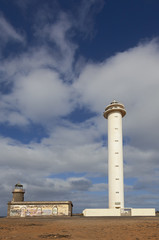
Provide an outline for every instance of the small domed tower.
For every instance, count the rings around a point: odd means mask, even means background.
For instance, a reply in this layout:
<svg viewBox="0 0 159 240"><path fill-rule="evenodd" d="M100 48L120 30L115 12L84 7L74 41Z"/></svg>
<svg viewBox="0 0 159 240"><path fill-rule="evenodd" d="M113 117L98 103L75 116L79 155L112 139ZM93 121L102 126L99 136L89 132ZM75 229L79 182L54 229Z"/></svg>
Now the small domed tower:
<svg viewBox="0 0 159 240"><path fill-rule="evenodd" d="M19 183L18 182L15 186L15 187L12 193L13 193L12 203L13 202L20 202L24 201L24 196L25 190L23 189L23 185Z"/></svg>

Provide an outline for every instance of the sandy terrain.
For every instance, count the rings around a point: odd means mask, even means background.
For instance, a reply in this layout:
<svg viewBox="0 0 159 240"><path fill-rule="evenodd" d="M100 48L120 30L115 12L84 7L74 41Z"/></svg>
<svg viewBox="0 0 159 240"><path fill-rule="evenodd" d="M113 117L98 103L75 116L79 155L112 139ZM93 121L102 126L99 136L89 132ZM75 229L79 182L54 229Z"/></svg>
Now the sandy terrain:
<svg viewBox="0 0 159 240"><path fill-rule="evenodd" d="M32 240L59 239L64 240L62 239L83 240L81 239L90 240L145 240L149 239L154 240L159 240L159 217L94 217L88 218L84 217L75 216L71 217L44 218L4 218L0 218L0 240L10 239L21 240Z"/></svg>

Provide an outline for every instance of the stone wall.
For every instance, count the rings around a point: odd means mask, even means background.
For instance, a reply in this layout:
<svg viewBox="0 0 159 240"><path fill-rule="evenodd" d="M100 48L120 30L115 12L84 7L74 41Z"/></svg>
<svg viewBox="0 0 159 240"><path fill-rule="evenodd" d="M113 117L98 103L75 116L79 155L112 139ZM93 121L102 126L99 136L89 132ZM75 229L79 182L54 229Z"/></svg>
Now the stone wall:
<svg viewBox="0 0 159 240"><path fill-rule="evenodd" d="M24 217L43 216L71 216L72 214L72 208L73 206L71 201L66 201L68 202L9 202L8 205L8 217Z"/></svg>

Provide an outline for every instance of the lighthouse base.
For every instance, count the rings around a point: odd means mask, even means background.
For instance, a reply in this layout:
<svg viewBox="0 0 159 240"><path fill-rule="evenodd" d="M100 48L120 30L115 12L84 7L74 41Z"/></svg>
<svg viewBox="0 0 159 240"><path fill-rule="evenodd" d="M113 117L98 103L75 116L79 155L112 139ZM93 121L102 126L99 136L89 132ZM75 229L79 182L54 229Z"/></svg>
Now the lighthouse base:
<svg viewBox="0 0 159 240"><path fill-rule="evenodd" d="M100 216L98 217L107 216L156 216L155 209L153 208L148 208L144 209L138 208L126 208L122 209L87 209L83 210L83 215L87 217Z"/></svg>

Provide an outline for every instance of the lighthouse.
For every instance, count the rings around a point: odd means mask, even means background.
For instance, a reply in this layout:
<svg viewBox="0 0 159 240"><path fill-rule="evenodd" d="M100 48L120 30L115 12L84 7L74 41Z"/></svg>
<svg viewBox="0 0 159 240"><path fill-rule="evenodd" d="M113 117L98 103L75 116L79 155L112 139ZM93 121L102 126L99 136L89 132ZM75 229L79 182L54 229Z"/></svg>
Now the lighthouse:
<svg viewBox="0 0 159 240"><path fill-rule="evenodd" d="M124 208L124 187L123 166L123 147L122 126L122 118L126 115L126 111L124 105L114 100L114 101L109 104L105 109L105 111L103 115L107 120L108 118L108 182L109 204L109 208L113 208L117 209Z"/></svg>
<svg viewBox="0 0 159 240"><path fill-rule="evenodd" d="M13 197L12 202L23 202L24 200L25 189L24 191L23 186L23 185L19 183L18 182L15 186L15 187L12 193L13 193Z"/></svg>
<svg viewBox="0 0 159 240"><path fill-rule="evenodd" d="M126 111L124 105L114 100L114 101L109 104L105 109L103 115L108 121L108 186L109 204L109 208L83 209L83 215L87 217L94 216L155 216L155 208L147 208L143 209L137 208L130 208L124 207L124 185L123 162L123 147L122 124L122 118L126 115Z"/></svg>

